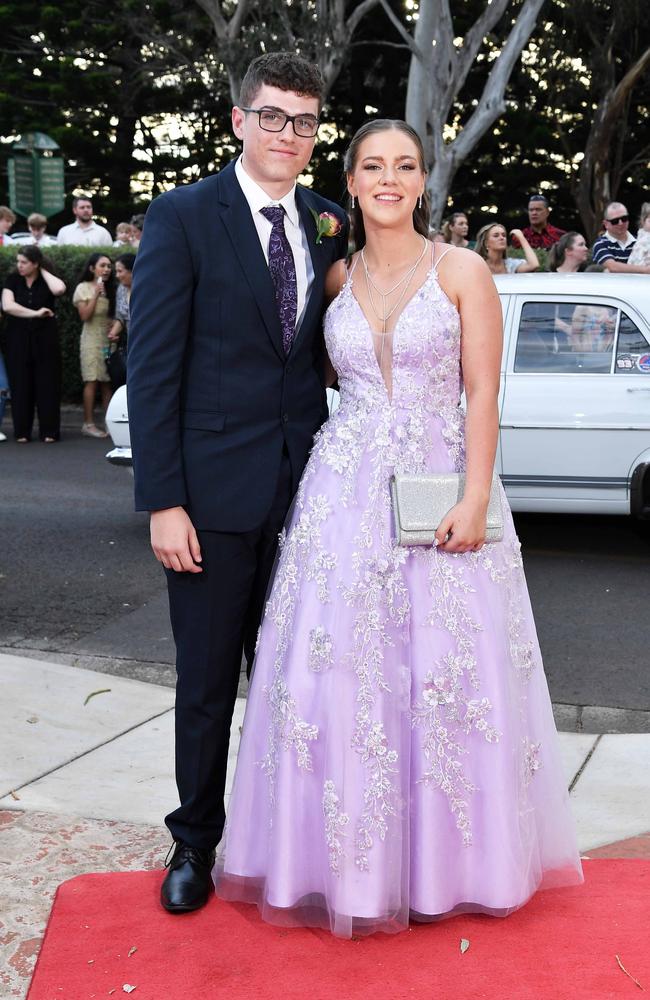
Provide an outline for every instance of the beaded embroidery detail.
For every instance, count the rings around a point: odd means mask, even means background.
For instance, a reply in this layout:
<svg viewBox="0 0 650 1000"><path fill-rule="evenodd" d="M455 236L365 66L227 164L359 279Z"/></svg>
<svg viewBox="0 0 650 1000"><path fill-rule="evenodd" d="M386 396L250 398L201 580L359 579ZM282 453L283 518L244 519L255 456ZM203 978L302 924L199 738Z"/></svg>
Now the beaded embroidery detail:
<svg viewBox="0 0 650 1000"><path fill-rule="evenodd" d="M339 798L335 790L334 781L326 780L324 784L322 803L325 826L325 839L328 849L328 857L330 870L336 875L340 875L340 860L343 854L343 846L341 840L349 823L349 815L339 809Z"/></svg>
<svg viewBox="0 0 650 1000"><path fill-rule="evenodd" d="M524 635L525 617L520 595L523 586L521 554L515 539L486 547L478 553L450 554L431 549L408 549L394 545L388 484L392 472L440 471L431 461L431 441L443 441L449 467L461 472L465 467L464 415L459 403L461 393L459 316L431 272L399 317L393 336L392 399L388 397L368 327L348 281L325 315L325 334L328 351L339 378L341 399L339 408L318 433L297 494L292 526L281 538L282 550L267 616L276 629L274 671L267 693L271 713L267 754L262 762L272 802L280 753L293 750L298 768L312 770L312 746L320 741L318 728L303 719L284 677L284 664L293 640L298 596L302 580L312 581L322 609L341 599L354 614L348 648L337 653L336 670L356 678L356 702L349 740L364 773L363 800L342 813L334 781L324 780L322 803L330 870L337 875L346 857L342 840L354 818L354 862L359 871L369 871L375 841L385 841L391 817L404 817L408 807L400 791L400 747L391 744L382 715L383 698L393 699L419 737L424 760L421 782L445 797L464 845L473 843L468 799L477 789L467 774L465 762L472 737L498 744L502 735L491 720L492 704L482 693L476 646L482 628L470 612L476 573L504 590L507 624L504 670L513 669L518 685L526 683L536 665L533 642ZM411 629L425 627L448 638L410 703L402 650L408 650ZM312 622L307 627L308 669L319 685L334 668L334 629ZM335 532L335 508L359 508L358 530L340 573L335 553L322 544L322 531ZM405 571L409 560L421 560L429 581L429 604L423 620L414 620ZM530 778L539 765L540 745L527 743L521 749L522 772ZM312 482L320 471L336 481L331 498L322 491L310 496Z"/></svg>

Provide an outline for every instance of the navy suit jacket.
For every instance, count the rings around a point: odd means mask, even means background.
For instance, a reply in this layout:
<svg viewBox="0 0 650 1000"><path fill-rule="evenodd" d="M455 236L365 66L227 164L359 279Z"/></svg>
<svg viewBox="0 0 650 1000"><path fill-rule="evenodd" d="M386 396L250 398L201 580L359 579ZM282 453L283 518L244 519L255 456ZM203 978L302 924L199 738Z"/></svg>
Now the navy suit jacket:
<svg viewBox="0 0 650 1000"><path fill-rule="evenodd" d="M237 532L252 530L263 523L274 498L284 446L290 458L295 484L302 471L315 433L327 414L324 391L322 326L324 279L330 265L346 254L348 225L342 209L305 188L296 188L297 205L310 247L314 277L308 302L289 355L285 356L271 277L248 205L231 163L219 174L163 194L149 208L134 271L130 311L127 390L137 510L153 510L183 505L198 529ZM316 244L316 226L310 210L334 212L342 222L341 234Z"/></svg>

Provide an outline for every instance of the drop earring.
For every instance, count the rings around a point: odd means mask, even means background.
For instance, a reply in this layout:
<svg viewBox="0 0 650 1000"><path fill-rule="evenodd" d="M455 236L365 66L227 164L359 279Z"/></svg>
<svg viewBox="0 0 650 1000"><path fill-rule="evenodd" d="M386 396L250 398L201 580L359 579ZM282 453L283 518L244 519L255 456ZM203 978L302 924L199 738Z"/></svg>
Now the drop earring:
<svg viewBox="0 0 650 1000"><path fill-rule="evenodd" d="M355 196L353 195L351 195L351 210L354 210L355 208L356 203L355 202Z"/></svg>
<svg viewBox="0 0 650 1000"><path fill-rule="evenodd" d="M418 209L422 209L422 194L421 194L418 201Z"/></svg>

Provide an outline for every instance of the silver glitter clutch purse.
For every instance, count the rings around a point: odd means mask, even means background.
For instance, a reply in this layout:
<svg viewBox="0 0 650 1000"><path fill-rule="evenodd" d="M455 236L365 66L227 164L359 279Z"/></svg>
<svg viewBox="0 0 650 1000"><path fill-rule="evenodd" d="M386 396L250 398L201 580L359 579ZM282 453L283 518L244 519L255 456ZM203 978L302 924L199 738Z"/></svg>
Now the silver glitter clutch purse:
<svg viewBox="0 0 650 1000"><path fill-rule="evenodd" d="M444 473L440 474L398 474L391 477L390 485L397 543L402 546L433 545L435 532L449 510L463 498L465 485L465 475L461 473ZM500 541L503 537L503 515L499 479L495 472L492 482L486 520L486 542Z"/></svg>

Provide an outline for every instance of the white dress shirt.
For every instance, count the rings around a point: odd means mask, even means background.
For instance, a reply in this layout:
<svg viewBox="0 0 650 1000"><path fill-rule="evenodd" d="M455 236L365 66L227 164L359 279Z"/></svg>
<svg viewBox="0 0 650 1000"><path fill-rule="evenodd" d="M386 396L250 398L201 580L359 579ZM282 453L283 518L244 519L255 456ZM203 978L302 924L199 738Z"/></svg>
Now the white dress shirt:
<svg viewBox="0 0 650 1000"><path fill-rule="evenodd" d="M249 206L265 258L268 264L268 252L272 223L261 212L262 208L281 205L285 211L284 222L285 232L293 253L297 285L297 310L296 329L299 329L314 279L314 274L309 246L306 234L303 230L296 202L296 185L280 200L273 200L246 172L240 156L235 163L236 176Z"/></svg>
<svg viewBox="0 0 650 1000"><path fill-rule="evenodd" d="M57 245L77 245L90 247L105 246L111 246L113 242L113 238L107 230L93 221L90 226L83 227L77 222L65 226L60 229L57 235Z"/></svg>
<svg viewBox="0 0 650 1000"><path fill-rule="evenodd" d="M21 245L36 245L39 247L46 247L53 246L57 244L56 238L52 237L45 233L38 242L37 242L32 234L28 233L14 239L14 243Z"/></svg>

